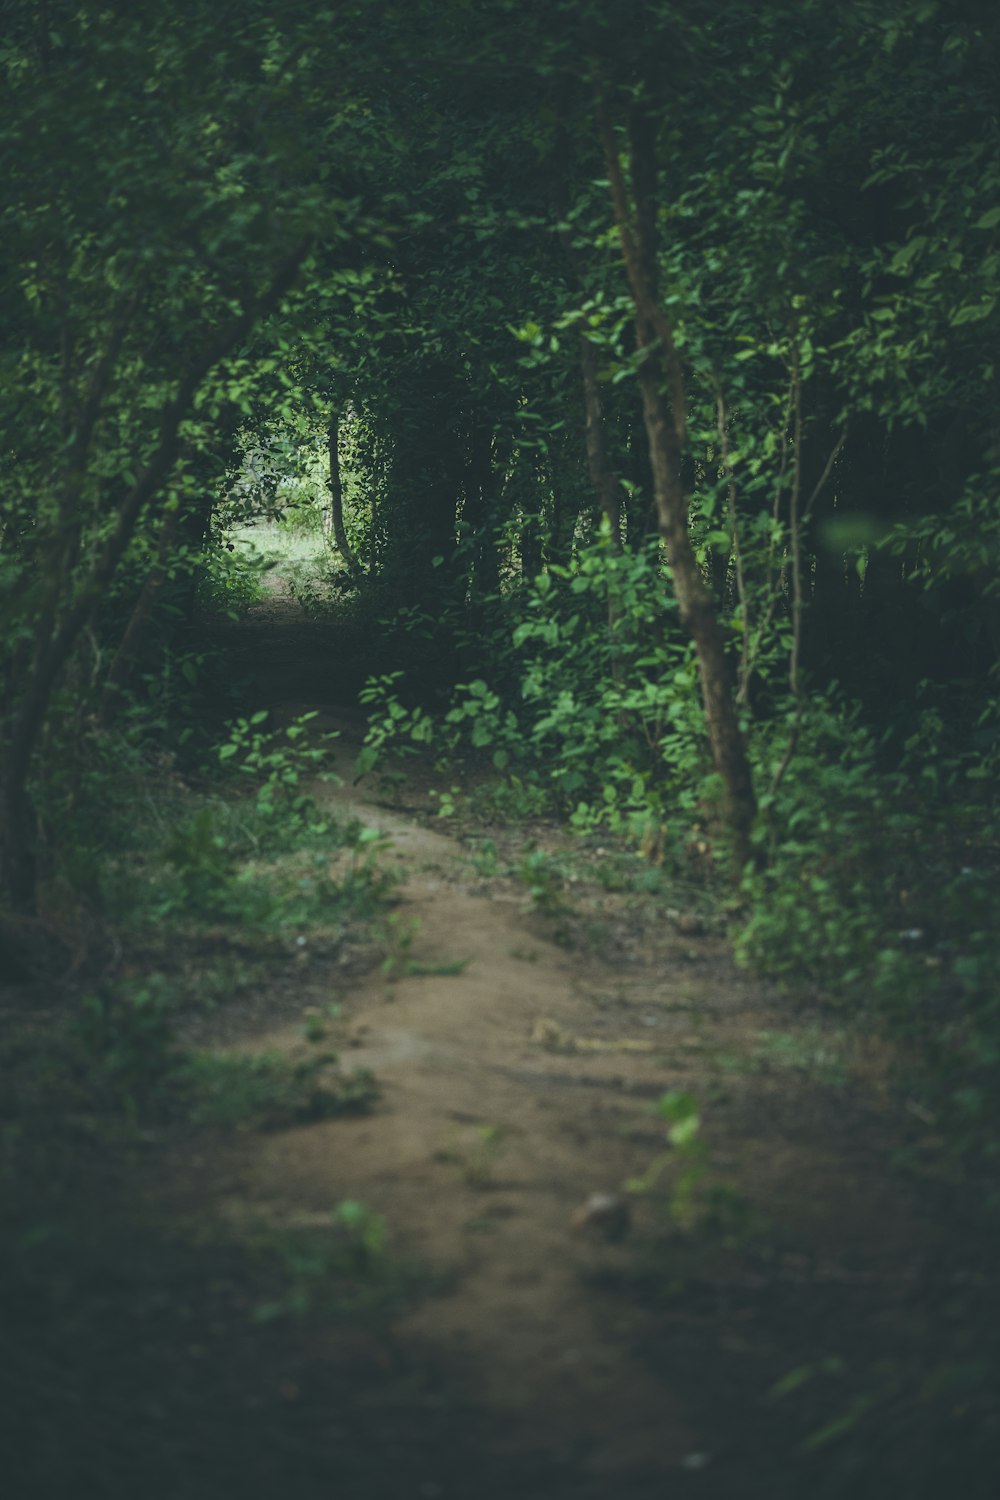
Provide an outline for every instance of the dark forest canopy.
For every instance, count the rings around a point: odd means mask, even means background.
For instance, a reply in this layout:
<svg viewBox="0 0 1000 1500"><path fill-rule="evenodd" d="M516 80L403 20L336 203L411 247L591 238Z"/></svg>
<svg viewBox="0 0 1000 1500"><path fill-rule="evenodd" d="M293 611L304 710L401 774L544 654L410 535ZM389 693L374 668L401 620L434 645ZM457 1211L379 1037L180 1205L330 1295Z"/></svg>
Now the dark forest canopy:
<svg viewBox="0 0 1000 1500"><path fill-rule="evenodd" d="M1000 89L1000 4L971 0L232 0L6 0L0 40L0 1359L14 1495L579 1495L691 1493L844 1496L995 1495L1000 1114ZM617 1241L636 1212L634 1241L572 1251L558 1227L578 1182ZM661 1415L682 1464L618 1484L644 1426L659 1444ZM327 1121L373 1107L385 1074L382 1151ZM475 1261L464 1295L496 1320L499 1344L469 1338L453 1293ZM633 1400L627 1370L660 1363L669 1401ZM452 1298L444 1316L402 1317L411 1296ZM415 828L416 812L453 819L450 844ZM521 1483L544 1444L559 1483ZM476 1381L514 1397L477 1420ZM364 1331L374 1308L389 1308L386 1341ZM614 1447L586 1429L600 1408Z"/></svg>
<svg viewBox="0 0 1000 1500"><path fill-rule="evenodd" d="M546 696L550 712L521 722L569 807L593 797L559 718L594 721L595 774L665 807L672 778L711 774L738 868L766 863L777 793L800 755L834 756L860 702L867 733L952 758L974 749L980 787L994 755L999 443L997 385L1000 188L996 87L1000 27L991 7L910 0L716 6L672 2L267 5L8 5L3 42L3 482L0 545L4 656L2 879L7 903L29 914L59 861L58 770L70 744L104 733L142 698L142 670L190 631L196 578L247 495L247 454L327 445L351 467L353 502L335 504L332 530L359 601L389 599L437 626L435 692L462 678L488 679L505 703ZM538 658L525 678L510 653L511 635Z"/></svg>

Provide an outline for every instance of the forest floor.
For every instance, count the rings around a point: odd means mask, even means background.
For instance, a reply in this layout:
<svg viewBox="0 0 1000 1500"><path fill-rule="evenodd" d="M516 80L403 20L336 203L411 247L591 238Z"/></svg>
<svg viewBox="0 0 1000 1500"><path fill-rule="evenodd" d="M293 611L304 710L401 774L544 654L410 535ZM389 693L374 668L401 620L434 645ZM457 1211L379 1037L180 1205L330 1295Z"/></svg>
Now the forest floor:
<svg viewBox="0 0 1000 1500"><path fill-rule="evenodd" d="M444 1370L486 1422L482 1457L498 1494L509 1488L511 1460L523 1493L605 1495L843 1493L865 1482L865 1454L919 1392L928 1318L975 1270L952 1262L953 1237L941 1232L932 1203L911 1190L892 1162L915 1123L888 1079L893 1060L881 1041L845 1029L818 1001L779 993L735 968L721 923L696 887L666 902L607 876L613 853L550 826L465 827L459 838L438 830L426 777L412 776L390 808L350 774L365 729L360 715L301 692L310 685L309 629L279 592L253 616L256 698L284 718L319 709L315 728L336 733L340 786L315 785L318 800L384 834L400 882L387 960L349 983L305 962L291 988L226 1010L200 1034L223 1049L303 1052L303 1023L337 1005L323 1029L344 1062L373 1071L381 1098L372 1114L243 1139L198 1161L179 1158L171 1189L173 1212L292 1226L328 1223L332 1204L352 1199L386 1220L393 1252L427 1269L428 1287L391 1320L391 1348L365 1347L374 1361ZM455 1435L415 1465L400 1444L400 1495L483 1495L484 1472L462 1473L469 1455ZM656 1102L670 1092L698 1111L697 1133L672 1148ZM867 1422L867 1440L837 1448ZM614 1195L603 1214L590 1195Z"/></svg>
<svg viewBox="0 0 1000 1500"><path fill-rule="evenodd" d="M351 769L365 730L360 712L324 696L331 669L324 640L278 585L239 631L253 668L253 702L285 721L315 709L314 728L335 733L339 782L311 786L321 804L382 834L380 858L399 882L378 945L346 966L305 943L284 973L187 1022L184 1040L226 1056L307 1055L319 1043L375 1077L380 1095L370 1112L265 1132L174 1133L143 1168L142 1220L176 1249L145 1277L173 1307L166 1354L157 1294L147 1290L123 1378L152 1388L140 1422L143 1443L169 1448L171 1480L146 1492L182 1500L289 1493L363 1500L603 1500L690 1497L929 1495L957 1474L965 1496L993 1493L959 1389L939 1398L961 1363L970 1303L991 1317L998 1301L985 1250L942 1214L936 1193L899 1170L898 1154L931 1129L910 1111L887 1044L848 1026L816 996L785 994L737 969L704 883L643 892L636 857L549 825L448 826L434 816L433 773L424 769L387 795L375 777L354 786ZM291 1297L255 1321L227 1246L261 1242L282 1247ZM351 1307L328 1278L347 1221L373 1235ZM113 1464L73 1493L118 1496ZM178 1306L191 1325L176 1334Z"/></svg>

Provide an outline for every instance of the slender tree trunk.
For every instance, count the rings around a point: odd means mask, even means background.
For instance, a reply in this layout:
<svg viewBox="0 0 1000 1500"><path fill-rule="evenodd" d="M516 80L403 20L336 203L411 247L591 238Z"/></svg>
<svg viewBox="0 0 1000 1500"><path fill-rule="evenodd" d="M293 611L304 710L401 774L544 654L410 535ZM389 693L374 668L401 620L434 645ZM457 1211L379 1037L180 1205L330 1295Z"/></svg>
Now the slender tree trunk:
<svg viewBox="0 0 1000 1500"><path fill-rule="evenodd" d="M619 553L622 548L621 513L621 486L614 473L607 450L605 417L598 378L598 362L595 346L581 330L579 338L580 359L585 419L585 443L590 480L601 511L608 523L613 549ZM573 276L582 294L585 285L586 271L570 230L563 228L558 234ZM560 183L557 206L560 213L565 213L564 189Z"/></svg>
<svg viewBox="0 0 1000 1500"><path fill-rule="evenodd" d="M607 449L605 420L599 385L597 356L593 344L581 333L580 342L581 364L586 420L586 448L590 478L608 526L611 550L616 557L622 554L620 483L613 471ZM622 612L616 580L613 575L608 584L608 634L612 681L619 686L624 682L624 674L620 646Z"/></svg>
<svg viewBox="0 0 1000 1500"><path fill-rule="evenodd" d="M598 109L598 121L611 187L613 208L636 315L637 346L644 356L638 374L660 532L665 544L682 623L692 638L696 650L707 729L714 764L724 784L726 813L736 864L740 870L752 858L751 831L757 809L752 776L737 713L730 670L715 604L694 555L688 531L688 500L682 477L682 458L686 433L686 400L683 370L671 326L658 301L656 246L656 175L655 138L650 121L638 111L630 122L631 190L627 187L612 121L602 101Z"/></svg>
<svg viewBox="0 0 1000 1500"><path fill-rule="evenodd" d="M590 481L601 512L608 526L611 549L616 556L622 553L621 485L612 467L607 448L605 415L598 377L598 361L595 346L581 330L579 338L580 361L585 419L585 444ZM612 579L608 597L608 634L612 680L620 685L624 678L619 643L622 614L616 586ZM582 291L584 284L584 269L571 232L563 227L559 236L574 276ZM564 191L560 183L558 194L560 212L565 213Z"/></svg>
<svg viewBox="0 0 1000 1500"><path fill-rule="evenodd" d="M586 448L590 477L602 512L608 523L613 551L620 553L622 549L620 484L613 471L607 450L605 420L598 379L598 364L594 345L582 334L580 341L581 366L586 420Z"/></svg>
<svg viewBox="0 0 1000 1500"><path fill-rule="evenodd" d="M534 580L541 573L543 564L541 528L540 518L536 515L523 514L519 543L522 579L526 582Z"/></svg>
<svg viewBox="0 0 1000 1500"><path fill-rule="evenodd" d="M335 409L331 415L328 429L329 477L330 504L328 514L334 542L344 561L352 578L357 583L363 576L361 566L348 541L344 521L342 480L339 455L339 412ZM328 529L324 523L324 533Z"/></svg>
<svg viewBox="0 0 1000 1500"><path fill-rule="evenodd" d="M470 604L474 615L485 598L496 595L500 587L500 558L495 535L499 499L509 466L512 443L507 434L495 434L492 423L480 415L473 421L465 476L463 518L468 528L472 549L469 583Z"/></svg>

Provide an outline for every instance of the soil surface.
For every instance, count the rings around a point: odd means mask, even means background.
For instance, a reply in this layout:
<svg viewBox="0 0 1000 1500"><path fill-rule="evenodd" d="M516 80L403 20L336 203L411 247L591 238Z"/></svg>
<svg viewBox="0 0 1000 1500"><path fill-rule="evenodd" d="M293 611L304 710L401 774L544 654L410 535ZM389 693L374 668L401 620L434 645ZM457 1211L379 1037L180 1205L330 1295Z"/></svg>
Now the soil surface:
<svg viewBox="0 0 1000 1500"><path fill-rule="evenodd" d="M317 782L316 797L385 836L384 860L401 878L383 943L367 971L350 975L305 950L288 985L225 1008L198 1039L221 1050L309 1052L302 1028L312 1025L347 1067L371 1070L381 1091L372 1113L232 1140L175 1162L163 1194L177 1220L325 1230L337 1205L350 1200L385 1218L391 1254L422 1270L386 1325L344 1333L302 1324L300 1366L285 1375L292 1409L324 1369L355 1380L357 1410L343 1422L389 1456L378 1480L357 1480L356 1494L470 1500L482 1495L619 1497L884 1494L897 1481L916 1494L948 1463L952 1438L920 1431L918 1391L932 1310L981 1275L978 1263L957 1259L925 1195L918 1199L892 1161L915 1122L887 1081L890 1059L881 1043L843 1030L817 1000L781 994L735 968L723 929L697 883L649 895L608 877L612 851L549 827L446 830L417 778L387 807L376 782L352 783L364 721L334 698L338 674L319 632L278 591L244 628L253 665L252 703L286 717L317 709L316 727L337 732L340 786ZM671 1146L657 1102L672 1090L696 1101L700 1124L688 1141ZM526 848L556 873L541 892L523 872Z"/></svg>

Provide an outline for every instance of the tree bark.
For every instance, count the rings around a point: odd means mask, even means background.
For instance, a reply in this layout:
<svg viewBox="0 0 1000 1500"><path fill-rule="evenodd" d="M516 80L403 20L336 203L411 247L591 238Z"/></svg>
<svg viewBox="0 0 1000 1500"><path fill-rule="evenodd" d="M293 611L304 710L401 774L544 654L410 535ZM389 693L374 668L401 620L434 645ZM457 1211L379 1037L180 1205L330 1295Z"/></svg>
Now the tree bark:
<svg viewBox="0 0 1000 1500"><path fill-rule="evenodd" d="M464 495L463 519L466 525L472 550L472 558L469 573L469 601L474 616L486 599L498 594L500 587L500 557L495 534L499 501L509 465L512 441L507 432L495 433L493 423L480 413L473 418L468 445L468 457L463 487Z"/></svg>
<svg viewBox="0 0 1000 1500"><path fill-rule="evenodd" d="M660 533L665 545L682 623L695 642L707 730L714 765L724 784L726 818L738 871L754 856L750 837L757 808L752 776L738 717L723 636L714 601L696 560L688 531L688 500L682 476L682 457L686 434L686 399L683 369L668 319L658 301L655 138L651 121L638 110L630 121L631 191L626 183L614 128L603 100L598 103L598 125L608 171L614 215L635 311L637 346L643 356L638 375Z"/></svg>
<svg viewBox="0 0 1000 1500"><path fill-rule="evenodd" d="M612 468L607 449L604 413L597 376L598 370L597 357L594 345L581 333L580 350L586 426L586 448L590 477L602 512L608 523L612 548L615 553L621 553L622 547L620 484Z"/></svg>
<svg viewBox="0 0 1000 1500"><path fill-rule="evenodd" d="M335 409L331 415L328 430L329 476L330 505L328 514L334 542L344 561L354 582L360 581L363 575L360 564L349 543L344 523L342 479L339 456L339 412Z"/></svg>

